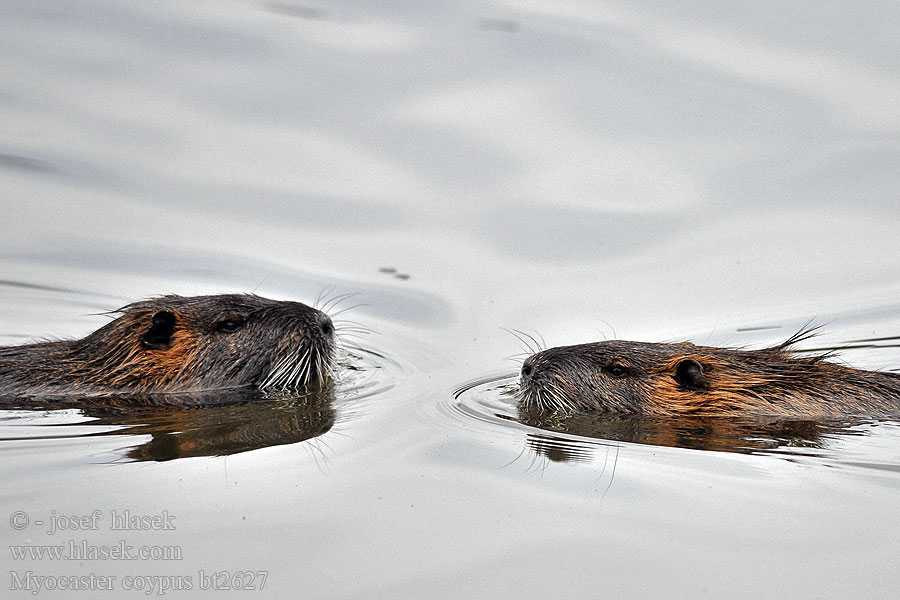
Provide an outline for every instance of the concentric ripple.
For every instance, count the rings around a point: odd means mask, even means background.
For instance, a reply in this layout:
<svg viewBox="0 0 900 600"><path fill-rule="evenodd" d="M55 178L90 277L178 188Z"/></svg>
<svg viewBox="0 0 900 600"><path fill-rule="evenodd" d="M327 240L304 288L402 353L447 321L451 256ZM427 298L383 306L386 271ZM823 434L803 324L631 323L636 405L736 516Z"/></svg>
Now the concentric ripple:
<svg viewBox="0 0 900 600"><path fill-rule="evenodd" d="M579 462L590 462L596 460L601 449L600 456L606 457L608 447L616 441L579 435L568 432L539 427L522 420L515 395L518 388L517 374L508 372L480 378L463 384L454 391L452 400L445 408L445 414L449 417L477 425L480 433L489 438L494 438L501 432L520 439L524 438L525 446L538 456L554 461Z"/></svg>

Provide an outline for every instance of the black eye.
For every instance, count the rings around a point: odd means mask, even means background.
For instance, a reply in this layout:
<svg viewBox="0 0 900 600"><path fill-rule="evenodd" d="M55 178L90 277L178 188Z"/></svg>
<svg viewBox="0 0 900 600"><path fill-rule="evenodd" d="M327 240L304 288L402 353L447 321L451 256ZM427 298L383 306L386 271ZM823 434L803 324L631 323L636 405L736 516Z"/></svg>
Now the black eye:
<svg viewBox="0 0 900 600"><path fill-rule="evenodd" d="M238 319L228 319L220 321L216 325L216 329L221 332L226 333L231 333L235 332L243 327L245 321Z"/></svg>
<svg viewBox="0 0 900 600"><path fill-rule="evenodd" d="M629 375L629 371L627 367L619 364L611 364L613 365L608 365L605 369L608 374L612 377L616 378L620 378L625 377Z"/></svg>

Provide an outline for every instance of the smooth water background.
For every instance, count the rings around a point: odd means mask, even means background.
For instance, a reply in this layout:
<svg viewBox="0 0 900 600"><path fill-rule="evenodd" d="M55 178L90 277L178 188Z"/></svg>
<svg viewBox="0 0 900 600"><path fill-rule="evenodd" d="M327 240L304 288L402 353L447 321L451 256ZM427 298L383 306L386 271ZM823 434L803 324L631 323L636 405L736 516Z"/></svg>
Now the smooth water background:
<svg viewBox="0 0 900 600"><path fill-rule="evenodd" d="M230 592L236 597L394 598L527 597L897 597L900 548L900 430L896 423L866 424L826 438L822 448L747 455L564 437L570 461L535 451L538 431L494 417L515 409L490 381L510 381L523 345L505 329L520 329L553 345L610 338L757 346L783 340L809 320L827 325L816 346L856 343L841 359L864 368L900 368L900 247L900 8L894 3L599 2L320 3L225 0L206 2L2 2L0 24L0 344L82 335L107 322L101 314L144 296L245 291L304 302L354 292L344 316L372 330L352 342L375 353L360 392L338 394L333 425L316 439L231 454L155 462L129 460L128 451L150 438L123 425L94 423L78 411L4 411L0 423L0 589L9 589L12 571L40 575L191 576L194 589L164 596L201 597L199 572L267 571L265 590ZM64 544L70 539L87 543L178 546L182 561L16 561L10 544ZM107 517L126 510L139 515L174 514L176 531L109 531ZM48 533L32 521L96 511L104 512L100 530ZM37 598L103 597L104 592L42 591ZM15 511L25 511L33 523L21 531L6 522ZM119 587L106 597L139 597Z"/></svg>

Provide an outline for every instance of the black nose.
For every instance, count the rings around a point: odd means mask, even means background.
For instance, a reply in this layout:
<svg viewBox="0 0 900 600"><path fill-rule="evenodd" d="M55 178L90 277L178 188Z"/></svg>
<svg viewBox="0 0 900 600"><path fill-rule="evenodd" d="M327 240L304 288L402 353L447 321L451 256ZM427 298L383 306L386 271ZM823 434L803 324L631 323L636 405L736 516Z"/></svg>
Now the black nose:
<svg viewBox="0 0 900 600"><path fill-rule="evenodd" d="M529 379L532 375L534 371L534 362L533 357L528 357L523 363L521 370L521 377L525 380Z"/></svg>
<svg viewBox="0 0 900 600"><path fill-rule="evenodd" d="M334 327L333 323L331 319L327 314L321 313L318 318L318 324L320 332L325 336L329 338L333 336L334 332Z"/></svg>

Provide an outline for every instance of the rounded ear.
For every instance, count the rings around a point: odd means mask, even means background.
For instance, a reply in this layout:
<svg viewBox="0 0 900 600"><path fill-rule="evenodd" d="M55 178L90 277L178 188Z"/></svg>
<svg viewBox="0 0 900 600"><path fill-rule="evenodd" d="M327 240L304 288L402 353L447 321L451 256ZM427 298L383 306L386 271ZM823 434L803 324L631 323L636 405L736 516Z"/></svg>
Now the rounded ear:
<svg viewBox="0 0 900 600"><path fill-rule="evenodd" d="M170 347L172 343L172 337L175 330L176 317L171 311L159 311L153 315L151 327L145 332L141 338L142 345L147 348L154 349L166 349Z"/></svg>
<svg viewBox="0 0 900 600"><path fill-rule="evenodd" d="M697 391L709 389L709 383L703 373L702 365L695 360L689 359L682 359L676 366L674 378L681 388L690 391Z"/></svg>

